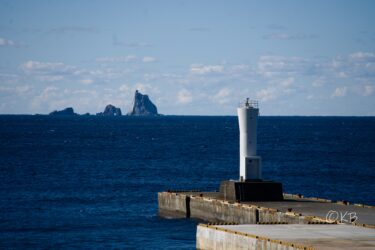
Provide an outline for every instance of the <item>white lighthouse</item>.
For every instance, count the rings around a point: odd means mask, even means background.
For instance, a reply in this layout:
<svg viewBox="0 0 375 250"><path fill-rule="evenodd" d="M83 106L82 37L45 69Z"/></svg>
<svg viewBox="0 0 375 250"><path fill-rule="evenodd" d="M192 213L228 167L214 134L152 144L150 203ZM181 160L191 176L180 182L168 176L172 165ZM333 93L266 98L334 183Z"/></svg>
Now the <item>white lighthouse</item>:
<svg viewBox="0 0 375 250"><path fill-rule="evenodd" d="M246 102L242 104L237 109L239 123L240 139L240 181L253 180L258 180L262 179L261 170L261 157L257 156L257 121L259 113L258 102L256 101L251 101L247 98Z"/></svg>
<svg viewBox="0 0 375 250"><path fill-rule="evenodd" d="M258 101L251 101L247 98L245 102L237 109L238 115L240 138L240 181L232 180L225 180L221 182L219 195L225 200L234 201L281 201L284 199L283 194L282 183L269 180L263 180L261 172L262 168L261 156L257 156L257 121L259 114Z"/></svg>

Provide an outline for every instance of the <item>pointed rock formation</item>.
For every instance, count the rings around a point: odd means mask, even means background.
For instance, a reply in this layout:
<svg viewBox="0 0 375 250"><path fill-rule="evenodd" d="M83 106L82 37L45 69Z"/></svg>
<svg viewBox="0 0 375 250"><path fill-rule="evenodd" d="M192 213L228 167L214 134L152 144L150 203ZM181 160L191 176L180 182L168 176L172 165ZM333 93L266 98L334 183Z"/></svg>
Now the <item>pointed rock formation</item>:
<svg viewBox="0 0 375 250"><path fill-rule="evenodd" d="M72 107L67 107L69 108L66 108L62 110L58 111L59 110L56 110L50 113L49 115L53 115L56 116L54 115L64 116L68 116L79 115L75 113Z"/></svg>
<svg viewBox="0 0 375 250"><path fill-rule="evenodd" d="M137 90L136 89L135 93L132 110L128 113L128 115L133 116L156 116L158 115L157 108L152 102L149 98L148 95L144 95L142 94Z"/></svg>
<svg viewBox="0 0 375 250"><path fill-rule="evenodd" d="M121 109L114 106L110 104L106 106L104 111L96 114L96 115L101 116L121 116L122 114Z"/></svg>

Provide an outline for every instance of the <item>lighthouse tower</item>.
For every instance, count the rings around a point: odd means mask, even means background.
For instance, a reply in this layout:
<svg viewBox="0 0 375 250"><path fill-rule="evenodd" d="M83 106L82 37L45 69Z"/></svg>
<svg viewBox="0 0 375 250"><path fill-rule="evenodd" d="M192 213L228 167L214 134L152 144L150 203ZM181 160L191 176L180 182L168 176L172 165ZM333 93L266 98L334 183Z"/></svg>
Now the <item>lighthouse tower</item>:
<svg viewBox="0 0 375 250"><path fill-rule="evenodd" d="M283 199L282 183L269 180L263 180L261 171L262 169L262 164L261 157L257 155L257 121L259 114L258 101L251 101L247 98L245 102L237 109L240 135L240 176L239 180L225 180L221 182L219 195L222 199L232 201L282 201Z"/></svg>
<svg viewBox="0 0 375 250"><path fill-rule="evenodd" d="M242 103L239 108L237 108L240 136L240 181L253 180L258 180L262 179L261 170L261 157L257 156L257 121L259 113L258 102L256 101L250 101L248 97L245 103Z"/></svg>

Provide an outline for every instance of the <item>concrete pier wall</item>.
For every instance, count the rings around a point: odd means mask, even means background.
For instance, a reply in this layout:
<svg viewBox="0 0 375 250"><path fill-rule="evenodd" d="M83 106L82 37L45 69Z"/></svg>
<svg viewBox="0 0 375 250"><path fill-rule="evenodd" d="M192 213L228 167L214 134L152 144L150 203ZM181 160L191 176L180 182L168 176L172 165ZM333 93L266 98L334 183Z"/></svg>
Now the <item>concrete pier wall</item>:
<svg viewBox="0 0 375 250"><path fill-rule="evenodd" d="M375 230L368 228L342 224L332 225L317 225L295 224L271 225L256 225L252 224L232 225L224 225L198 224L196 237L197 241L196 245L198 249L262 249L266 250L279 249L322 249L329 250L338 249L353 250L351 249L362 250L375 249Z"/></svg>
<svg viewBox="0 0 375 250"><path fill-rule="evenodd" d="M258 208L251 206L242 206L237 203L231 203L221 200L193 196L190 200L190 211L191 217L198 218L208 221L233 222L243 224L248 223L250 224L257 223L258 219Z"/></svg>
<svg viewBox="0 0 375 250"><path fill-rule="evenodd" d="M182 217L190 217L188 213L188 211L189 207L188 207L186 202L189 196L185 194L180 193L164 192L159 192L158 195L158 199L159 215L163 216Z"/></svg>
<svg viewBox="0 0 375 250"><path fill-rule="evenodd" d="M311 249L307 246L298 245L278 240L274 240L267 238L240 232L234 231L227 229L225 229L218 227L201 224L197 228L196 240L196 245L197 249L202 249L208 250L213 249L217 250L224 249L257 249L278 250Z"/></svg>

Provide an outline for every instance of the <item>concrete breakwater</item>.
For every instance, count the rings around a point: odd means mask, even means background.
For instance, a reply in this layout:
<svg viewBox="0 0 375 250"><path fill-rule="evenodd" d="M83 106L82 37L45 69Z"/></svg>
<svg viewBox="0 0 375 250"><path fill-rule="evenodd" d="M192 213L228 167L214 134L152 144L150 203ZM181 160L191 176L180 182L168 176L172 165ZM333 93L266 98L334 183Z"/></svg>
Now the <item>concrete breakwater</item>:
<svg viewBox="0 0 375 250"><path fill-rule="evenodd" d="M160 216L183 216L189 218L191 217L213 222L223 222L245 224L252 224L270 222L285 222L294 224L314 222L326 222L323 218L299 216L300 215L293 212L283 213L275 209L263 207L259 207L255 205L231 202L215 198L216 193L177 193L164 192L158 193L159 211Z"/></svg>
<svg viewBox="0 0 375 250"><path fill-rule="evenodd" d="M197 228L197 249L281 249L285 250L304 249L375 249L375 207L359 204L351 204L345 201L334 202L330 200L315 198L306 198L300 195L283 194L284 201L261 201L239 202L223 200L219 192L179 191L158 192L159 215L168 218L178 217L195 218L210 222L206 224L200 224Z"/></svg>
<svg viewBox="0 0 375 250"><path fill-rule="evenodd" d="M349 204L346 202L333 202L328 200L313 198L305 198L301 196L284 194L285 201L275 202L231 202L218 198L219 194L215 192L160 192L158 195L159 215L167 217L179 217L196 218L212 222L221 222L245 224L274 223L303 224L308 224L321 223L332 224L345 222L351 224L371 227L375 225L375 209L370 206ZM331 211L337 212L338 216L330 216ZM351 213L352 218L348 217L348 213Z"/></svg>

